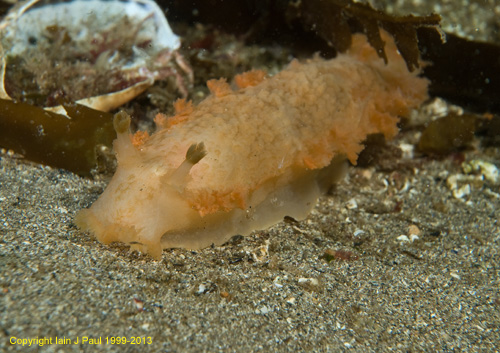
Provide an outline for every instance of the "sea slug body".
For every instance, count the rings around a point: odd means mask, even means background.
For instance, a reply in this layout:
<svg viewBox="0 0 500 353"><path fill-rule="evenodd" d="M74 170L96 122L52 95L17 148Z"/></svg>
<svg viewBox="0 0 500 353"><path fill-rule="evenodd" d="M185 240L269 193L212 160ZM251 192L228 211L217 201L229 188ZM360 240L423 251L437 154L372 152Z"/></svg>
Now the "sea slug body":
<svg viewBox="0 0 500 353"><path fill-rule="evenodd" d="M170 118L160 115L156 118L157 131L150 136L140 131L131 137L129 130L129 117L122 113L115 116L115 126L118 136L114 144L118 165L115 175L104 192L91 208L80 211L75 220L78 226L93 233L103 243L119 241L159 258L163 249L175 247L198 249L214 244L221 244L237 233L245 235L256 229L263 229L280 221L286 215L299 219L306 217L323 191L330 186L339 169L339 161L347 159L354 164L368 134L381 133L390 138L396 134L398 119L426 100L428 81L408 71L391 38L385 36L388 64L379 58L362 35L354 35L351 50L331 60L316 58L303 63L294 60L288 68L270 78L263 71L251 71L235 78L236 90L223 80L212 80L207 83L212 94L195 107L181 99L175 105L177 114Z"/></svg>

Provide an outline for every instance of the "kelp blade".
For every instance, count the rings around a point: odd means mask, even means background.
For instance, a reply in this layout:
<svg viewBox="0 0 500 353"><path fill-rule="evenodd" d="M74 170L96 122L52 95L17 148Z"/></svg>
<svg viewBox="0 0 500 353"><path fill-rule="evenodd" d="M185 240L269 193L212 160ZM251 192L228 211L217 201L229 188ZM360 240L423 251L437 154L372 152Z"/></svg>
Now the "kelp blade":
<svg viewBox="0 0 500 353"><path fill-rule="evenodd" d="M64 116L46 111L41 108L22 103L17 103L12 101L0 99L0 146L14 151L22 155L28 160L58 168L62 168L84 176L90 175L92 170L97 164L97 149L102 145L110 147L116 135L113 128L112 119L113 114L97 111L80 105L72 104L65 106L71 119Z"/></svg>

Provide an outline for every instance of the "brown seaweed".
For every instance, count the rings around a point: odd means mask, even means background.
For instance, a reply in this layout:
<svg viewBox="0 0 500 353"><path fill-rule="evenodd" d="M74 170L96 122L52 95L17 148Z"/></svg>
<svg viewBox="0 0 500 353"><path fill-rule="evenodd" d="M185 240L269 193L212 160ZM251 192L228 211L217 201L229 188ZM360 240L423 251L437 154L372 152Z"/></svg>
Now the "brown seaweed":
<svg viewBox="0 0 500 353"><path fill-rule="evenodd" d="M381 28L389 32L395 39L396 43L410 70L418 67L419 51L416 30L421 27L437 27L440 21L440 16L436 14L425 16L392 16L365 4L357 3L352 0L309 0L305 1L287 0L251 0L247 1L231 0L216 0L208 2L203 0L184 1L180 0L159 0L168 10L172 20L182 19L189 22L209 23L230 32L244 34L245 38L252 42L264 42L270 39L283 45L300 46L314 52L329 52L324 46L325 42L341 53L350 47L352 32L362 32L366 34L371 45L376 49L379 56L387 61L383 41L380 35ZM192 8L196 8L196 15L192 15ZM318 42L319 37L324 43Z"/></svg>
<svg viewBox="0 0 500 353"><path fill-rule="evenodd" d="M419 67L419 59L420 55L416 30L420 27L437 27L441 19L439 15L433 14L426 16L393 16L377 10L366 4L356 3L350 0L309 0L302 1L295 7L296 15L301 18L303 23L337 49L342 52L348 49L351 43L351 33L358 30L365 33L371 46L376 50L379 56L387 63L387 58L384 47L385 43L381 38L380 29L384 29L394 37L398 49L405 60L410 72Z"/></svg>
<svg viewBox="0 0 500 353"><path fill-rule="evenodd" d="M476 116L472 114L467 114L459 115L455 113L450 113L447 115L437 119L429 123L429 124L423 132L419 141L418 146L419 150L428 154L446 154L464 147L472 140L478 126L478 120Z"/></svg>
<svg viewBox="0 0 500 353"><path fill-rule="evenodd" d="M7 149L11 149L32 161L58 168L63 168L81 175L88 176L97 165L98 157L97 151L100 145L110 147L116 136L112 121L113 114L98 111L76 104L63 105L71 119L64 116L46 111L41 108L26 104L0 99L0 146Z"/></svg>
<svg viewBox="0 0 500 353"><path fill-rule="evenodd" d="M440 36L434 32L421 27L418 31L419 46L422 53L422 59L431 63L424 68L424 75L431 80L430 94L440 96L455 103L480 112L491 111L500 111L500 45L496 44L473 41L461 38L451 34L446 34L446 42L442 42Z"/></svg>

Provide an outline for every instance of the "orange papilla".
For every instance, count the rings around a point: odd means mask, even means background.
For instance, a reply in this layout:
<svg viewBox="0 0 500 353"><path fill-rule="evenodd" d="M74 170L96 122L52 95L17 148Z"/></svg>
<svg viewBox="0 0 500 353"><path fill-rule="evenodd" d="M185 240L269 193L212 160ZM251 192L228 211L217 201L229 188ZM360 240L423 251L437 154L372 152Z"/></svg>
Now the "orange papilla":
<svg viewBox="0 0 500 353"><path fill-rule="evenodd" d="M383 134L386 139L391 139L396 135L398 131L397 124L399 120L398 118L391 115L391 114L375 111L370 114L370 121L375 127L374 132L379 132Z"/></svg>
<svg viewBox="0 0 500 353"><path fill-rule="evenodd" d="M318 141L318 142L311 144L307 149L306 155L302 158L302 162L304 166L311 170L316 169L322 168L328 165L333 157L333 154L326 141Z"/></svg>
<svg viewBox="0 0 500 353"><path fill-rule="evenodd" d="M187 120L194 109L191 101L187 101L183 98L177 100L174 104L174 108L176 112L176 115L167 119L164 125L167 129L173 126L181 123Z"/></svg>
<svg viewBox="0 0 500 353"><path fill-rule="evenodd" d="M224 77L220 79L214 79L207 81L207 86L211 93L217 97L222 97L227 95L233 92L231 88Z"/></svg>
<svg viewBox="0 0 500 353"><path fill-rule="evenodd" d="M172 127L173 126L181 123L187 120L189 116L187 115L175 115L175 116L168 118L166 122L166 127L167 129Z"/></svg>
<svg viewBox="0 0 500 353"><path fill-rule="evenodd" d="M175 101L173 105L176 112L176 115L188 115L192 113L194 109L193 106L192 101L188 101L187 102L185 98L180 98Z"/></svg>
<svg viewBox="0 0 500 353"><path fill-rule="evenodd" d="M312 169L317 169L319 168L316 161L312 158L309 156L307 156L303 158L303 162L305 166L309 169L314 170Z"/></svg>
<svg viewBox="0 0 500 353"><path fill-rule="evenodd" d="M157 130L165 128L167 124L167 120L168 118L165 114L161 113L159 113L155 116L154 120Z"/></svg>
<svg viewBox="0 0 500 353"><path fill-rule="evenodd" d="M483 112L483 116L482 114L483 118L484 118L488 120L492 120L494 117L494 115L492 113L486 112L484 114Z"/></svg>
<svg viewBox="0 0 500 353"><path fill-rule="evenodd" d="M147 131L140 131L140 130L131 136L132 145L133 143L134 147L138 147L142 146L149 137L149 135Z"/></svg>
<svg viewBox="0 0 500 353"><path fill-rule="evenodd" d="M385 95L375 102L374 108L369 111L369 121L374 126L376 131L369 131L369 133L378 132L383 134L386 139L392 139L398 132L397 124L399 120L398 116L406 116L409 112L407 100L399 95L395 95L389 96Z"/></svg>
<svg viewBox="0 0 500 353"><path fill-rule="evenodd" d="M267 73L265 71L261 70L252 70L235 76L234 81L235 79L235 84L241 89L243 88L255 86L262 82L267 77Z"/></svg>
<svg viewBox="0 0 500 353"><path fill-rule="evenodd" d="M333 128L323 140L312 145L308 149L308 155L303 160L304 164L310 169L316 169L323 168L329 165L334 157L338 155L343 155L354 165L356 165L358 156L364 147L357 138L353 138L351 133L342 132L335 128Z"/></svg>
<svg viewBox="0 0 500 353"><path fill-rule="evenodd" d="M202 217L206 215L214 213L218 211L223 211L227 212L237 207L244 210L246 207L245 196L243 191L234 190L232 191L205 191L195 194L189 205L197 210Z"/></svg>
<svg viewBox="0 0 500 353"><path fill-rule="evenodd" d="M346 133L340 132L336 129L332 129L329 134L327 144L335 147L334 151L334 155L336 154L345 155L351 164L356 165L359 153L363 150L364 147L359 139L352 136L351 133ZM333 158L333 154L331 157Z"/></svg>
<svg viewBox="0 0 500 353"><path fill-rule="evenodd" d="M176 113L176 115L168 118L165 114L159 113L156 115L154 121L156 125L157 129L167 129L188 119L189 115L193 112L194 108L191 101L187 101L183 98L182 98L175 101L173 105Z"/></svg>

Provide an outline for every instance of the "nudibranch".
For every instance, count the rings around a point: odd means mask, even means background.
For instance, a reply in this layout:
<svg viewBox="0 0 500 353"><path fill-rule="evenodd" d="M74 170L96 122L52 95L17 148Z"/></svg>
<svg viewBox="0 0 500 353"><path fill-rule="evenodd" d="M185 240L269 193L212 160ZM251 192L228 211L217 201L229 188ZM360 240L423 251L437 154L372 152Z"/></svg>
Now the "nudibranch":
<svg viewBox="0 0 500 353"><path fill-rule="evenodd" d="M129 131L130 118L124 113L116 114L114 122L118 137L113 144L119 167L103 194L90 208L79 212L75 220L80 228L91 232L103 243L122 242L159 259L164 248L199 249L213 244L220 245L236 234L246 235L257 229L263 229L281 221L287 215L297 219L304 219L314 206L321 193L330 186L338 173L343 159L355 163L367 134L382 133L387 139L396 136L399 117L406 115L426 99L428 80L408 71L391 38L385 36L388 64L379 58L363 35L354 35L351 50L331 60L316 58L303 62L293 61L286 69L270 78L262 71L252 71L236 76L234 88L223 80L211 80L207 84L212 94L196 106L183 100L175 102L176 115L168 118L160 114L156 117L157 131L150 136L141 131L132 136Z"/></svg>

